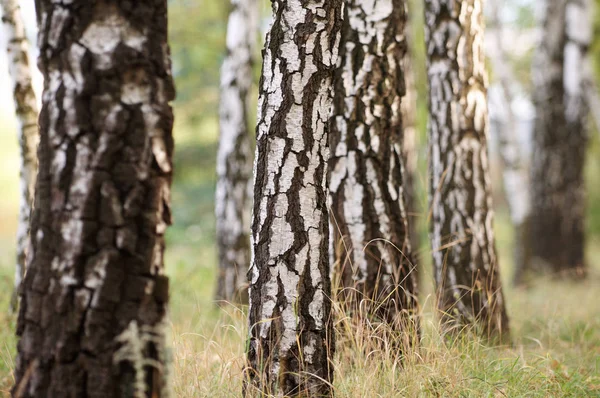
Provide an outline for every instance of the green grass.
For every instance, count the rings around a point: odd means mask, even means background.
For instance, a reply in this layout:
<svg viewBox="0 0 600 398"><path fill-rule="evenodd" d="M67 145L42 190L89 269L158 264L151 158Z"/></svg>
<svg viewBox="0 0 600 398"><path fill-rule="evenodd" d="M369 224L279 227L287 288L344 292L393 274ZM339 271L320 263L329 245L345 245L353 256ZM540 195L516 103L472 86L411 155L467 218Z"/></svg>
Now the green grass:
<svg viewBox="0 0 600 398"><path fill-rule="evenodd" d="M544 279L528 290L516 290L508 285L511 274L511 228L504 208L497 209L496 230L514 345L510 347L489 348L476 338L467 336L461 341L447 343L440 337L433 308L429 248L422 247L422 277L424 281L422 302L423 332L420 350L408 353L405 363L399 364L370 344L368 332L361 337L361 331L351 329L353 340L342 333L349 325L343 314L336 314L336 326L339 332L335 368L335 388L337 397L427 397L431 396L456 397L589 397L600 396L600 247L598 235L600 211L595 201L590 208L588 259L593 267L588 280L582 283ZM213 195L215 179L214 166L216 151L216 121L209 119L195 129L184 125L176 125L176 177L173 190L174 224L168 234L167 270L171 278L171 344L173 352L173 397L233 397L241 395L241 370L244 364L243 348L247 330L245 313L233 307L218 309L212 301L215 278L216 254L214 237ZM6 128L0 128L0 183L4 187L0 200L0 395L7 395L13 381L11 374L15 358L14 318L6 311L11 290L17 203L17 148L9 125L3 124ZM592 158L587 167L588 182L600 173L599 162ZM600 197L597 185L590 185L590 198Z"/></svg>

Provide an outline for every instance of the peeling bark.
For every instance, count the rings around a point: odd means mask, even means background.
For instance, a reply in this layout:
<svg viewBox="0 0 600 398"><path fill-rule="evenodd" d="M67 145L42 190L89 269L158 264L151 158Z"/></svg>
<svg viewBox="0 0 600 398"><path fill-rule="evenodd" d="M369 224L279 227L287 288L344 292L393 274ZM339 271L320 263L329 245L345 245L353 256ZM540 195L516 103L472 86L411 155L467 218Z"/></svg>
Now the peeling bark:
<svg viewBox="0 0 600 398"><path fill-rule="evenodd" d="M250 270L250 291L248 360L244 390L247 395L256 391L282 395L328 396L332 394L331 383L334 374L329 360L334 352L331 312L329 265L329 235L327 201L327 164L329 156L327 123L331 109L332 83L340 37L342 0L273 0L274 21L267 36L260 87L255 168L254 205L252 228L253 259Z"/></svg>
<svg viewBox="0 0 600 398"><path fill-rule="evenodd" d="M512 109L514 97L513 91L517 83L514 77L514 73L508 63L508 57L503 40L503 28L500 18L501 9L499 0L495 0L490 3L492 9L491 16L491 23L487 33L492 38L494 50L489 52L494 67L494 71L498 78L499 103L495 104L497 112L496 122L498 126L497 134L500 154L502 160L504 189L514 230L514 284L520 284L524 282L524 271L529 267L531 249L529 239L530 198L529 165L524 156L518 137L518 120Z"/></svg>
<svg viewBox="0 0 600 398"><path fill-rule="evenodd" d="M537 48L533 68L534 100L536 111L533 154L531 164L531 221L532 267L555 272L567 272L580 277L585 273L584 247L585 241L584 231L585 199L583 171L587 140L586 119L588 112L585 97L585 73L588 51L592 37L590 0L559 0L547 2L543 25L542 41Z"/></svg>
<svg viewBox="0 0 600 398"><path fill-rule="evenodd" d="M493 213L487 150L487 78L484 61L482 0L426 0L425 7L427 64L429 87L429 154L431 219L430 228L436 286L443 331L458 332L465 326L473 326L484 336L507 339L509 331L497 260L493 227Z"/></svg>
<svg viewBox="0 0 600 398"><path fill-rule="evenodd" d="M247 303L247 273L250 261L250 216L252 158L248 124L248 104L253 75L252 67L258 29L259 9L257 0L232 0L232 9L229 16L227 39L227 55L224 61L221 72L220 129L219 147L217 159L216 217L217 242L219 253L219 274L215 300Z"/></svg>
<svg viewBox="0 0 600 398"><path fill-rule="evenodd" d="M397 329L413 330L407 323L416 311L417 286L408 231L402 150L402 117L401 102L406 90L402 62L406 52L404 30L406 17L404 0L379 0L372 2L348 0L340 50L341 66L338 71L335 82L334 106L330 139L332 154L330 169L331 210L336 266L340 271L342 286L341 295L352 309L366 308L367 316L375 316Z"/></svg>
<svg viewBox="0 0 600 398"><path fill-rule="evenodd" d="M13 94L18 124L18 136L20 147L21 164L20 169L20 197L19 218L17 230L16 262L15 271L14 290L10 305L14 312L18 307L18 292L24 276L29 238L30 215L34 198L35 180L37 173L37 146L39 138L38 129L38 108L32 82L28 51L28 43L19 5L16 0L0 0L0 5L2 9L2 19L7 45L9 72L13 82Z"/></svg>
<svg viewBox="0 0 600 398"><path fill-rule="evenodd" d="M140 2L96 1L74 4L49 0L39 2L40 24L40 67L45 79L40 120L40 164L31 232L31 253L25 278L17 328L19 338L13 394L20 397L166 397L165 320L168 298L168 278L163 274L164 232L171 221L170 200L173 143L172 134L173 113L169 103L174 97L167 40L167 1Z"/></svg>

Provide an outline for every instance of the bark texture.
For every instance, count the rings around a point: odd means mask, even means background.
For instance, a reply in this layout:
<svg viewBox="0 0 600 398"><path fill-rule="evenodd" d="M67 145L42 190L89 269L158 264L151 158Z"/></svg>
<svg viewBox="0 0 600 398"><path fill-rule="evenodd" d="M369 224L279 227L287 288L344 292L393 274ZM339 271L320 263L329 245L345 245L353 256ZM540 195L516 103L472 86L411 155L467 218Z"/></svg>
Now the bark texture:
<svg viewBox="0 0 600 398"><path fill-rule="evenodd" d="M585 198L583 171L587 137L586 124L587 108L585 98L585 75L587 54L592 37L591 20L591 0L558 0L546 2L542 39L537 48L533 67L534 101L536 112L534 135L534 147L531 165L531 224L532 266L554 272L567 272L583 276L585 267L584 254L584 230Z"/></svg>
<svg viewBox="0 0 600 398"><path fill-rule="evenodd" d="M484 61L482 0L427 0L425 4L426 44L428 62L429 98L429 142L430 200L431 214L430 229L438 303L444 331L459 331L465 326L474 326L483 336L508 338L508 325L496 254L493 226L493 214L487 152L487 78Z"/></svg>
<svg viewBox="0 0 600 398"><path fill-rule="evenodd" d="M374 315L397 328L402 328L416 309L417 286L409 237L404 187L404 171L402 152L402 115L401 102L406 90L402 62L406 52L404 30L406 18L404 0L377 0L373 2L350 0L346 2L346 13L340 49L341 66L338 71L335 83L334 106L330 140L332 153L330 164L330 183L331 207L336 266L340 270L342 282L341 296L351 301L347 304L353 309L365 308L368 316Z"/></svg>
<svg viewBox="0 0 600 398"><path fill-rule="evenodd" d="M490 105L495 107L495 123L500 155L502 160L504 189L514 230L514 284L519 284L523 283L524 271L529 267L531 249L529 241L530 198L529 165L525 158L517 135L519 131L519 121L512 109L515 88L518 84L515 80L513 71L509 64L508 55L504 45L503 26L500 15L501 11L501 1L495 0L490 3L491 8L490 27L486 33L491 36L493 49L489 53L498 82L498 95L495 103L490 97Z"/></svg>
<svg viewBox="0 0 600 398"><path fill-rule="evenodd" d="M3 28L7 44L9 73L13 81L13 94L18 126L18 137L20 148L21 165L20 170L20 197L19 218L17 230L17 239L14 290L10 305L12 310L16 310L18 302L18 292L24 276L29 239L30 215L34 196L35 180L37 173L37 145L39 140L38 127L38 108L32 84L32 78L29 60L27 38L18 0L0 0Z"/></svg>
<svg viewBox="0 0 600 398"><path fill-rule="evenodd" d="M248 125L248 108L249 94L253 79L253 58L258 30L259 8L257 0L232 0L232 7L229 17L227 36L227 55L224 61L221 72L220 129L219 149L217 159L216 218L217 241L219 253L219 275L215 299L236 302L247 302L247 273L250 261L250 212L252 161L251 146Z"/></svg>
<svg viewBox="0 0 600 398"><path fill-rule="evenodd" d="M41 14L39 64L45 79L40 125L40 165L31 233L32 250L25 279L17 329L19 338L13 394L19 397L167 397L164 332L169 280L163 273L164 232L171 220L170 197L173 116L169 102L175 97L167 41L167 0L132 4L128 1L90 1L76 3L42 0L37 11Z"/></svg>
<svg viewBox="0 0 600 398"><path fill-rule="evenodd" d="M250 306L249 310L250 338L248 346L245 391L247 395L257 392L285 395L327 396L332 394L330 383L333 377L333 370L329 361L334 351L331 313L329 265L329 234L327 202L327 163L329 158L327 125L331 111L332 81L340 38L342 0L276 0L272 2L274 20L266 40L260 91L257 132L257 148L255 164L254 207L252 230L253 258L250 271Z"/></svg>

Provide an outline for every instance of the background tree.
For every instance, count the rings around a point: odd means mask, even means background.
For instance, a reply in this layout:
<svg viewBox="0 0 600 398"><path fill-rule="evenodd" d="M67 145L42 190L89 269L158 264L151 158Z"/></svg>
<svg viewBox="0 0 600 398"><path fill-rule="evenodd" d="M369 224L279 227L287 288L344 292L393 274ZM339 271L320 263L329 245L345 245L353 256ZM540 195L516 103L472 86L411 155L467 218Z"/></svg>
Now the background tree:
<svg viewBox="0 0 600 398"><path fill-rule="evenodd" d="M329 159L327 124L331 110L332 78L340 39L342 0L321 1L276 0L272 3L274 20L266 40L260 89L257 136L252 237L254 258L250 270L250 290L248 362L245 390L251 394L254 387L265 393L315 396L330 395L333 372L329 359L334 352L331 314L329 264L329 216L327 208L327 163Z"/></svg>
<svg viewBox="0 0 600 398"><path fill-rule="evenodd" d="M438 307L442 315L442 328L446 331L456 331L467 325L475 325L484 336L508 338L509 329L497 260L493 227L493 213L487 153L487 84L483 46L483 13L481 0L426 0L425 7L427 64L429 87L429 154L431 218L430 229L436 287L438 296Z"/></svg>
<svg viewBox="0 0 600 398"><path fill-rule="evenodd" d="M40 118L40 165L31 233L33 250L28 264L17 328L19 339L13 394L20 397L110 396L115 397L148 396L162 397L167 395L164 339L168 284L163 265L164 233L171 217L170 196L173 115L169 102L174 96L167 39L167 1L142 2L132 8L130 2L92 1L73 6L49 0L39 2L40 26L40 66L45 79L42 111Z"/></svg>
<svg viewBox="0 0 600 398"><path fill-rule="evenodd" d="M525 152L522 148L523 137L518 136L525 132L522 127L526 123L513 111L514 101L520 86L515 73L509 62L509 54L505 47L506 38L501 14L503 9L501 1L495 0L488 3L490 7L490 21L486 33L491 40L488 53L491 60L494 74L497 80L494 92L489 95L490 108L494 110L494 117L490 116L492 123L489 132L494 132L498 142L498 149L502 162L503 185L514 230L514 283L519 284L523 283L524 272L529 266L530 258L529 229L530 207L529 165L525 157Z"/></svg>
<svg viewBox="0 0 600 398"><path fill-rule="evenodd" d="M25 273L26 257L29 244L29 233L30 215L33 202L35 183L35 178L37 174L37 160L36 153L38 141L38 108L32 82L28 51L28 43L18 1L14 0L0 0L0 6L2 10L2 19L7 46L9 65L9 72L13 81L13 94L16 113L19 125L18 132L21 162L20 173L20 200L19 219L17 233L16 264L15 269L14 290L10 305L12 310L16 310L17 306L18 291Z"/></svg>
<svg viewBox="0 0 600 398"><path fill-rule="evenodd" d="M417 286L408 229L404 182L402 112L401 106L406 89L402 64L406 51L404 31L406 19L404 0L380 0L369 3L356 0L348 0L345 6L346 13L340 49L341 66L338 70L335 83L334 106L330 140L332 155L330 166L331 211L336 267L340 270L343 290L341 296L350 299L350 306L357 309L366 301L367 316L374 315L396 328L406 328L409 317L416 309Z"/></svg>
<svg viewBox="0 0 600 398"><path fill-rule="evenodd" d="M217 160L216 217L217 242L219 251L219 274L215 299L238 302L247 302L247 272L250 261L250 208L251 192L250 179L252 172L252 162L251 145L248 128L248 106L250 90L253 80L253 56L256 44L259 14L258 0L232 0L232 8L229 18L227 36L227 55L223 63L221 72L220 127L219 149Z"/></svg>
<svg viewBox="0 0 600 398"><path fill-rule="evenodd" d="M418 166L420 143L417 116L417 100L418 94L415 81L414 66L414 52L409 44L415 40L411 34L411 27L408 20L405 32L408 42L407 50L403 58L402 67L405 79L405 94L401 101L402 123L403 134L401 147L404 169L404 178L403 189L406 203L407 215L407 220L410 242L415 263L419 263L418 258L418 251L421 246L421 240L419 234L419 223L422 213L419 191L419 171ZM418 282L418 266L413 270L417 275Z"/></svg>
<svg viewBox="0 0 600 398"><path fill-rule="evenodd" d="M534 88L533 96L536 110L534 137L534 148L531 163L531 232L532 266L555 272L565 271L577 275L583 275L585 267L584 244L585 191L583 181L583 171L587 138L586 124L587 108L584 95L587 54L591 41L591 0L560 0L544 2L545 8L541 41L537 47L532 73Z"/></svg>

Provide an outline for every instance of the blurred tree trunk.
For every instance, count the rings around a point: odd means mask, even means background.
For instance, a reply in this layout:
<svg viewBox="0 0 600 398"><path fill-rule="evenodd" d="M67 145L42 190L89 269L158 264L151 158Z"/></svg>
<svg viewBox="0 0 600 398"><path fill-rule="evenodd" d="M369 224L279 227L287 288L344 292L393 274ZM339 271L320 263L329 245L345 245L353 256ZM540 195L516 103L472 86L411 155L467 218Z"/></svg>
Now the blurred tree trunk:
<svg viewBox="0 0 600 398"><path fill-rule="evenodd" d="M32 77L29 63L28 44L24 25L18 1L14 0L0 0L5 37L7 45L9 72L14 84L13 89L13 94L18 126L18 136L20 147L21 166L20 171L20 198L19 219L17 229L16 264L15 271L14 289L10 305L12 311L16 310L18 303L18 291L25 273L26 259L29 242L30 212L32 208L37 170L37 146L39 137L38 130L38 108L32 84Z"/></svg>
<svg viewBox="0 0 600 398"><path fill-rule="evenodd" d="M421 240L419 234L419 221L422 217L423 211L420 206L417 186L419 179L418 164L419 138L417 122L417 94L413 62L413 53L411 45L412 37L409 32L409 21L407 18L407 24L405 30L409 43L402 62L405 79L405 94L401 102L403 137L401 149L404 163L404 182L403 187L406 203L409 237L414 261L417 266L414 269L415 277L418 284L419 267L419 255L418 251L421 246Z"/></svg>
<svg viewBox="0 0 600 398"><path fill-rule="evenodd" d="M329 260L329 235L327 201L327 164L329 157L327 124L331 109L332 77L337 59L342 16L342 0L319 1L273 0L274 22L267 36L261 81L257 131L257 148L254 191L253 242L254 256L250 271L250 303L249 314L250 336L247 355L248 363L244 388L246 394L254 394L255 390L278 395L300 395L315 396L330 395L333 369L329 360L334 352L331 310L331 292Z"/></svg>
<svg viewBox="0 0 600 398"><path fill-rule="evenodd" d="M490 23L487 33L492 39L492 49L489 55L493 65L493 69L498 81L499 103L495 104L498 128L497 135L500 155L502 160L504 189L514 230L514 284L523 284L524 273L530 261L529 226L530 207L529 188L529 166L525 158L517 135L519 130L517 117L511 108L514 98L513 91L518 84L512 69L509 64L508 55L504 46L503 26L501 19L501 4L499 0L490 1L491 13Z"/></svg>
<svg viewBox="0 0 600 398"><path fill-rule="evenodd" d="M584 94L589 116L591 117L595 127L596 132L600 133L600 92L595 78L591 61L589 56L585 66L584 85Z"/></svg>
<svg viewBox="0 0 600 398"><path fill-rule="evenodd" d="M559 0L546 2L542 39L537 48L533 67L534 99L536 114L531 172L531 223L532 267L555 272L564 272L581 277L585 272L584 247L584 234L585 198L583 171L587 139L586 122L587 110L584 88L587 53L591 40L592 32L590 20L592 13L590 0Z"/></svg>
<svg viewBox="0 0 600 398"><path fill-rule="evenodd" d="M170 192L173 144L172 133L173 114L169 102L174 96L167 39L167 1L139 2L133 9L128 2L81 2L75 8L50 0L42 0L40 4L40 65L45 81L42 110L40 117L40 166L31 231L32 251L29 257L17 327L19 339L13 393L16 397L167 397L164 336L167 326L165 320L168 297L168 278L163 274L164 232L170 221Z"/></svg>
<svg viewBox="0 0 600 398"><path fill-rule="evenodd" d="M493 226L493 213L487 154L487 81L483 49L483 17L481 0L427 0L425 4L426 44L428 64L429 98L429 151L431 224L430 228L436 286L438 297L438 307L442 314L442 329L447 332L459 332L465 326L473 326L486 337L508 339L509 328L497 262Z"/></svg>
<svg viewBox="0 0 600 398"><path fill-rule="evenodd" d="M406 51L404 32L406 17L404 0L381 0L369 4L356 0L347 0L340 50L341 65L335 78L334 107L330 139L332 155L330 163L330 189L332 201L331 210L336 267L340 270L343 296L352 309L365 309L367 316L374 315L399 329L407 327L408 316L416 312L417 286L408 229L404 185L402 112L401 105L405 91L402 61ZM361 302L369 305L361 307Z"/></svg>
<svg viewBox="0 0 600 398"><path fill-rule="evenodd" d="M250 214L252 162L251 146L248 125L248 108L249 94L253 79L253 57L258 29L259 9L257 0L232 0L232 9L229 16L227 39L227 54L221 70L220 128L219 146L217 159L216 218L217 242L219 253L219 273L216 294L216 300L247 303L247 273L250 261Z"/></svg>

